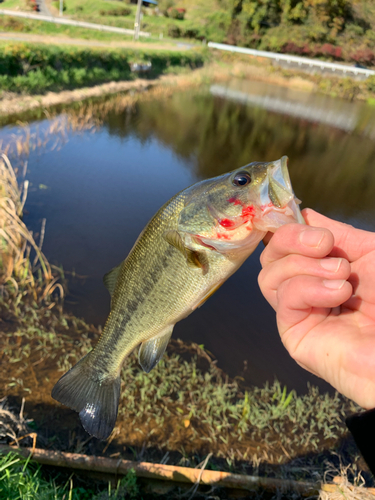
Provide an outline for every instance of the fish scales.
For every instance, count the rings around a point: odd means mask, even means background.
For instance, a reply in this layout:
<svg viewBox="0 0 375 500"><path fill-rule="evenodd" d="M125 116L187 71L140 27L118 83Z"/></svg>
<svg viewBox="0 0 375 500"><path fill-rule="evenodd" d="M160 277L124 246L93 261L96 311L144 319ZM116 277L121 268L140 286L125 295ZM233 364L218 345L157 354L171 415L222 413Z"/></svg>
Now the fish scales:
<svg viewBox="0 0 375 500"><path fill-rule="evenodd" d="M134 349L140 342L151 338L163 330L166 324L174 324L188 314L192 298L203 295L235 265L217 253L209 255L209 271L205 276L185 265L185 260L182 254L163 239L163 234L166 229L177 228L179 212L184 208L184 195L182 194L158 212L136 244L131 254L124 264L119 279L120 286L115 289L111 314L104 329L104 333L96 349L99 357L116 356L115 363ZM136 301L129 299L136 296ZM108 353L109 344L112 352Z"/></svg>
<svg viewBox="0 0 375 500"><path fill-rule="evenodd" d="M115 425L120 391L120 371L126 357L140 345L139 360L144 371L150 371L162 357L176 323L187 316L207 299L229 276L234 273L254 250L267 231L275 231L280 225L291 222L303 222L292 188L287 168L287 158L263 164L256 162L219 177L200 182L178 193L159 210L143 230L125 261L105 276L105 282L112 295L111 310L96 347L57 382L51 394L54 398L79 412L82 424L89 433L102 439L107 438Z"/></svg>

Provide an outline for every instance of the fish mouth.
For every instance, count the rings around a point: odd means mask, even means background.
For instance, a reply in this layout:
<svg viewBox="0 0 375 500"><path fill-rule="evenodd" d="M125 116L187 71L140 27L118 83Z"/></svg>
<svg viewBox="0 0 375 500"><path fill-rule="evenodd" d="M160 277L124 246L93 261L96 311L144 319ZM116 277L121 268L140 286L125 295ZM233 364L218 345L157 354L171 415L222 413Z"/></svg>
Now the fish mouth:
<svg viewBox="0 0 375 500"><path fill-rule="evenodd" d="M288 156L283 156L282 158L269 164L267 171L268 182L265 184L263 193L261 193L261 197L267 198L269 203L270 201L274 207L282 209L286 208L292 210L294 216L297 221L304 224L305 222L298 206L301 202L295 195L292 186L288 169Z"/></svg>

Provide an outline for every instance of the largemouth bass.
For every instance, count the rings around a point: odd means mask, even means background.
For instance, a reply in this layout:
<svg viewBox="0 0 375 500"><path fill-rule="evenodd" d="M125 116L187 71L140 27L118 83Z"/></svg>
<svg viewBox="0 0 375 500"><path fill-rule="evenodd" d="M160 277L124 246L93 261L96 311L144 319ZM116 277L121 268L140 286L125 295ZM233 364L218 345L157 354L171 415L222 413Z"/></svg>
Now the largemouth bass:
<svg viewBox="0 0 375 500"><path fill-rule="evenodd" d="M304 222L290 180L287 167L287 156L276 161L267 163L255 162L221 176L199 182L177 194L160 209L143 230L127 258L103 278L112 298L111 310L97 345L58 381L52 391L52 397L78 412L83 426L89 434L105 440L110 434L116 422L120 392L120 372L124 361L135 348L139 347L139 363L146 372L150 372L163 356L175 324L204 303L242 264L266 234L289 222Z"/></svg>

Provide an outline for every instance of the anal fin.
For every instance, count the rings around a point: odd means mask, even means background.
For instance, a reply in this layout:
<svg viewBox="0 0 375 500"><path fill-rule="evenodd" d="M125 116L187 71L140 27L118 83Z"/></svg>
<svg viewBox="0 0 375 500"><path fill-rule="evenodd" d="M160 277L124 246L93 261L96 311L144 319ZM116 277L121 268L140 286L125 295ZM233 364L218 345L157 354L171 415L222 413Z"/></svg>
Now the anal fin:
<svg viewBox="0 0 375 500"><path fill-rule="evenodd" d="M163 356L168 344L171 337L174 325L165 330L162 335L160 335L142 343L139 349L138 357L139 363L144 371L148 373L154 368Z"/></svg>

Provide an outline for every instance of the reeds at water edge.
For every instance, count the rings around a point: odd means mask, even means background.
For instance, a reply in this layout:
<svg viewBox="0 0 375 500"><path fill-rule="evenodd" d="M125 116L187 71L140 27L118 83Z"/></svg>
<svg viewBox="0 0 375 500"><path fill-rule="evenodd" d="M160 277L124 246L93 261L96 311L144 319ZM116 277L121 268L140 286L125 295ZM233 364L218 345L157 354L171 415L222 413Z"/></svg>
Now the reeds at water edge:
<svg viewBox="0 0 375 500"><path fill-rule="evenodd" d="M58 278L54 278L49 264L41 249L43 240L45 222L43 222L39 244L37 244L32 234L22 220L23 209L26 201L28 188L28 181L24 179L19 187L16 175L8 158L5 154L1 152L0 157L0 294L9 293L9 288L13 288L14 293L18 293L19 289L31 288L36 296L36 289L40 288L42 298L51 293L58 286L61 296L63 292L62 285L56 282ZM33 252L36 256L31 261Z"/></svg>

